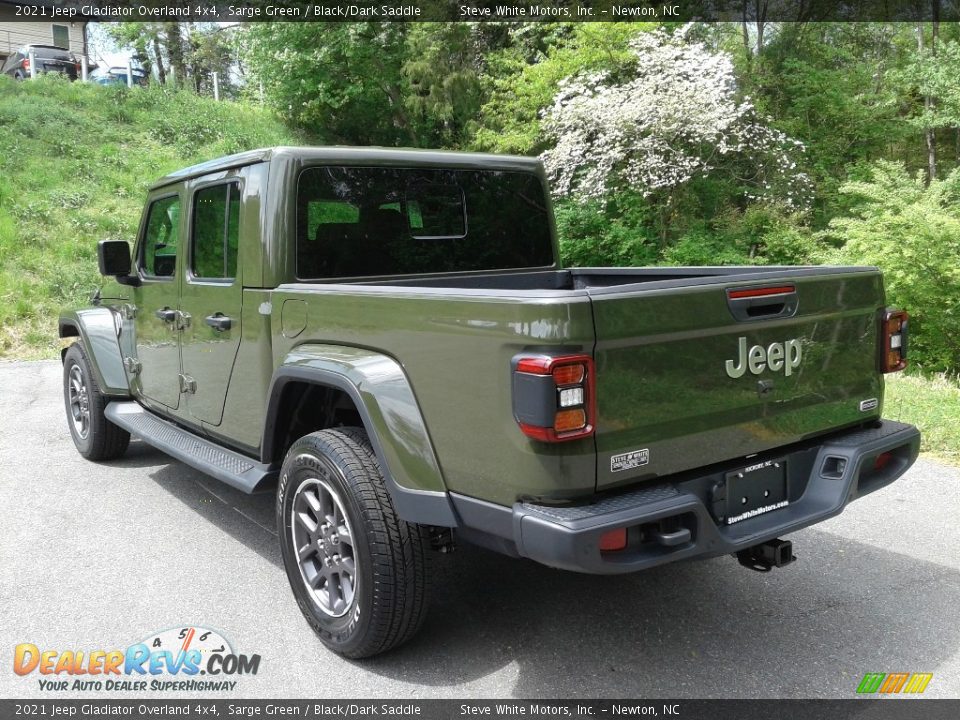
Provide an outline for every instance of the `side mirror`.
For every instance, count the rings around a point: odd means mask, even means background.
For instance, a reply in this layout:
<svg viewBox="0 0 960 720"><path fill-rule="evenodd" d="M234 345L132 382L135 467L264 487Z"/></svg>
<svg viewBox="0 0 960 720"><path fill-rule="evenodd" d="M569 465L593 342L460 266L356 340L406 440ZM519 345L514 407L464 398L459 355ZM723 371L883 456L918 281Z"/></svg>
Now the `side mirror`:
<svg viewBox="0 0 960 720"><path fill-rule="evenodd" d="M98 243L98 260L100 273L105 276L113 276L120 284L129 285L139 285L138 278L130 275L131 265L131 257L128 242L121 240L103 240Z"/></svg>

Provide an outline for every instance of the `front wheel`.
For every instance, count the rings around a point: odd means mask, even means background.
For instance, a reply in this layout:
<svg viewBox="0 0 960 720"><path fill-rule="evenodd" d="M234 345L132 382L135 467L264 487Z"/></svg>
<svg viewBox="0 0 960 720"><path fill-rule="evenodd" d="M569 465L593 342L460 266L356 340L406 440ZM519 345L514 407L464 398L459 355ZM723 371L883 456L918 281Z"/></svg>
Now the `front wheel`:
<svg viewBox="0 0 960 720"><path fill-rule="evenodd" d="M298 439L288 451L281 470L276 509L282 557L293 593L303 614L322 642L334 651L353 659L378 655L406 641L417 632L425 616L427 604L427 565L429 538L425 528L401 520L396 513L365 431L355 428L318 431Z"/></svg>
<svg viewBox="0 0 960 720"><path fill-rule="evenodd" d="M129 445L130 437L128 432L110 422L105 416L104 411L109 400L100 390L92 373L89 362L81 345L78 341L68 349L64 356L63 371L64 400L68 425L75 446L83 457L96 461L115 459L123 455Z"/></svg>

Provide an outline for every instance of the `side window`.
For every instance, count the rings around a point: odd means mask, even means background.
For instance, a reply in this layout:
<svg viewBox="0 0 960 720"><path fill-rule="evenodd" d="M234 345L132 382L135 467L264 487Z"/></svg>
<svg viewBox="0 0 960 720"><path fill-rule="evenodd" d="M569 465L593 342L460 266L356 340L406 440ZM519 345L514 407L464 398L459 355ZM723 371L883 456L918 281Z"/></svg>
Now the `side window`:
<svg viewBox="0 0 960 720"><path fill-rule="evenodd" d="M201 189L194 195L193 219L191 245L191 269L194 277L200 279L232 279L236 277L237 258L239 233L240 190L238 184L231 183Z"/></svg>
<svg viewBox="0 0 960 720"><path fill-rule="evenodd" d="M147 276L165 278L174 276L175 270L177 249L179 242L180 201L179 196L171 196L154 201L150 206L141 255L141 271Z"/></svg>

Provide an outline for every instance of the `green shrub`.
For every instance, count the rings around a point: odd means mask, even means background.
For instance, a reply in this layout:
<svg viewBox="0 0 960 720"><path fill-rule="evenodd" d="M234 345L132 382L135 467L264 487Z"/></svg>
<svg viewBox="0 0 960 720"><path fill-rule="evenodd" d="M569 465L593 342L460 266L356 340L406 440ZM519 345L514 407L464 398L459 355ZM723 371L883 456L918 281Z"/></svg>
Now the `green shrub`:
<svg viewBox="0 0 960 720"><path fill-rule="evenodd" d="M613 198L605 205L595 202L581 203L569 200L558 201L555 208L556 220L563 265L580 267L601 266L638 266L655 264L659 251L651 226L650 210L641 196L630 193L625 193Z"/></svg>
<svg viewBox="0 0 960 720"><path fill-rule="evenodd" d="M876 265L883 270L888 304L902 307L911 313L911 358L914 363L930 370L955 372L960 366L960 248L960 169L926 187L921 176L911 177L902 164L882 161L875 164L870 180L846 183L840 190L857 201L848 216L833 219L823 236L837 247L823 254L823 259L831 263Z"/></svg>

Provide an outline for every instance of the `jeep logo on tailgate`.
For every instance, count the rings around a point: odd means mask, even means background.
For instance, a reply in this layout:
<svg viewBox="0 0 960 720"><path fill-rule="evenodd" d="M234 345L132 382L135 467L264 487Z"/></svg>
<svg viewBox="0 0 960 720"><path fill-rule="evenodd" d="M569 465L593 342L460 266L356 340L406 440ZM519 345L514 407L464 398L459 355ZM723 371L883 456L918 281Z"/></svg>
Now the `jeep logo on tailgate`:
<svg viewBox="0 0 960 720"><path fill-rule="evenodd" d="M799 339L791 339L782 343L774 342L765 347L761 345L755 345L747 349L747 337L740 337L738 342L739 348L739 357L737 361L726 359L725 368L728 376L735 379L743 376L748 368L752 374L757 375L768 369L774 372L783 371L787 377L800 365L802 357L801 343Z"/></svg>

